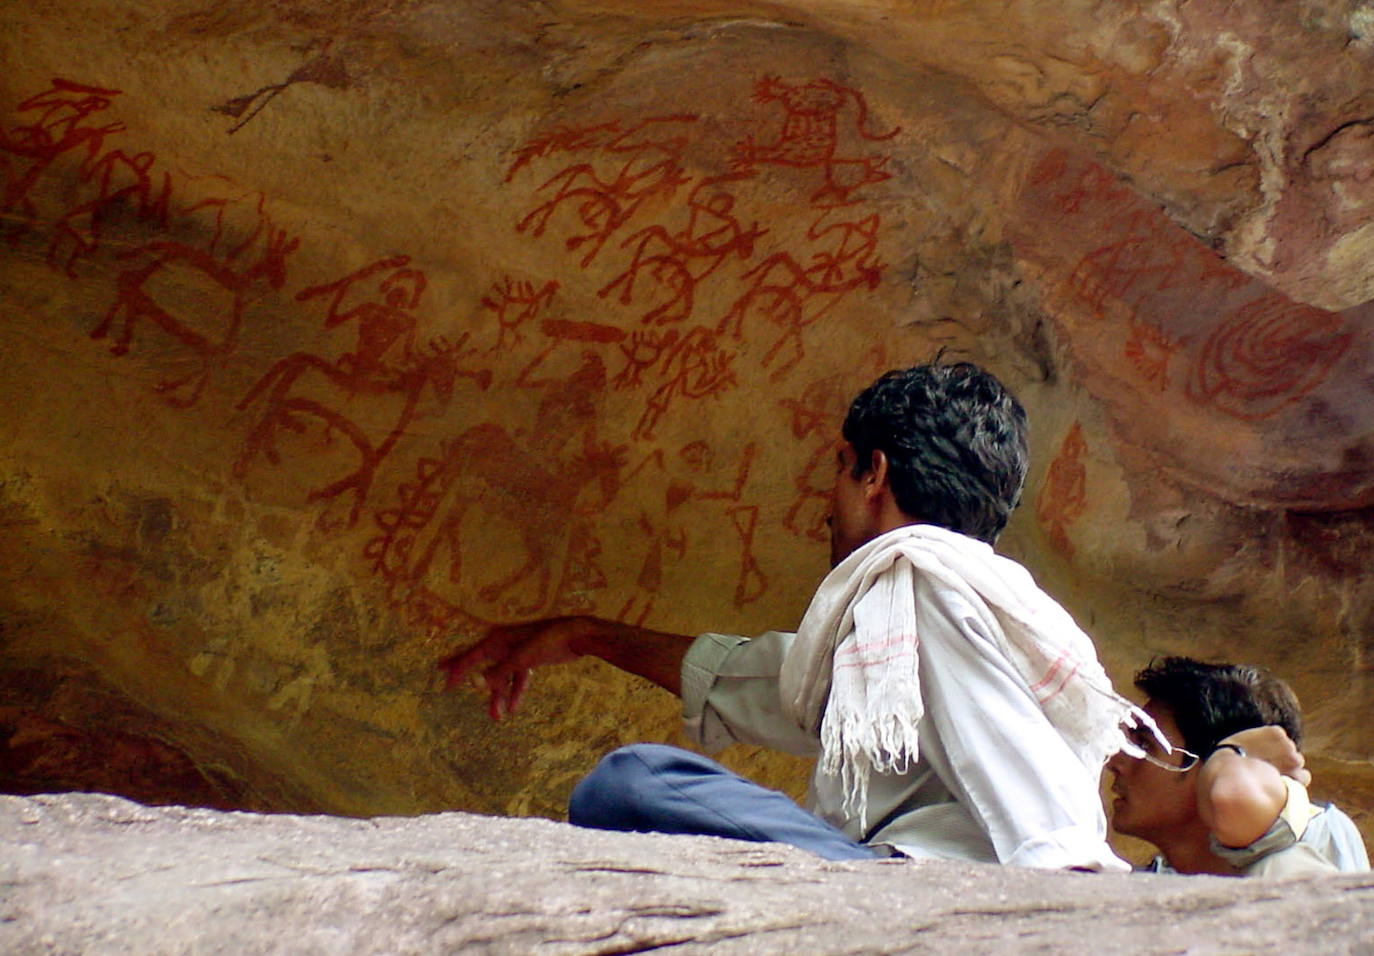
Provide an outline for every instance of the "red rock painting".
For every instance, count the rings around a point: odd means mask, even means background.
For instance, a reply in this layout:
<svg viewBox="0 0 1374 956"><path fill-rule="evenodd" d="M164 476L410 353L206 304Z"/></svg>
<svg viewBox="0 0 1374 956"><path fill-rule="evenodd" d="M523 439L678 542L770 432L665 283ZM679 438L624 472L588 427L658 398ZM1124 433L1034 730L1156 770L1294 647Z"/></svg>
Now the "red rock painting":
<svg viewBox="0 0 1374 956"><path fill-rule="evenodd" d="M661 206L691 180L680 163L686 140L677 130L680 126L696 122L695 115L652 117L623 129L618 122L577 132L567 131L523 147L507 175L508 180L534 157L567 151L591 149L611 162L598 165L586 161L569 164L544 181L536 190L542 201L516 224L517 231L542 237L557 213L571 220L578 231L563 241L569 251L583 251L579 264L585 268L595 259L609 240L627 227L651 200Z"/></svg>
<svg viewBox="0 0 1374 956"><path fill-rule="evenodd" d="M1077 237L1100 237L1077 253L1074 263L1054 287L1053 307L1097 321L1112 331L1087 337L1088 342L1115 343L1115 353L1094 359L1105 366L1121 365L1135 372L1133 384L1146 393L1181 392L1181 398L1236 419L1253 422L1272 418L1318 389L1355 339L1344 316L1295 303L1235 268L1095 164L1056 150L1047 154L1030 174L1023 195L1026 216L1051 215L1067 220L1058 240L1068 251Z"/></svg>
<svg viewBox="0 0 1374 956"><path fill-rule="evenodd" d="M1054 549L1070 559L1076 551L1068 531L1086 510L1086 471L1083 461L1087 448L1081 423L1075 422L1069 430L1048 470L1045 481L1036 500L1036 512L1039 523Z"/></svg>
<svg viewBox="0 0 1374 956"><path fill-rule="evenodd" d="M370 264L334 282L306 288L296 295L297 301L323 300L327 303L326 330L350 323L356 337L351 349L332 360L307 352L294 352L275 363L235 406L241 411L262 404L234 465L234 474L241 478L259 456L274 466L281 463L279 444L282 432L304 433L311 424L322 429L324 441L332 441L336 432L354 446L359 461L353 471L309 493L308 501L330 499L349 491L354 495L346 522L356 523L378 468L406 431L427 393L441 408L449 404L458 378L471 378L481 390L490 383L490 371L466 364L473 350L466 348L466 334L454 343L437 336L418 347L417 334L420 321L416 314L428 281L421 270L410 268L408 256L395 256ZM391 410L381 428L346 411L358 396L392 399ZM322 390L335 398L328 404L317 397Z"/></svg>
<svg viewBox="0 0 1374 956"><path fill-rule="evenodd" d="M633 438L652 441L662 420L682 402L721 396L738 386L742 361L766 368L773 382L783 380L806 359L806 329L850 296L877 288L885 269L878 250L883 219L862 188L887 180L887 155L855 144L889 142L900 130L873 131L863 94L824 78L794 83L767 76L754 85L762 116L740 117L745 125L772 132L751 134L729 146L707 138L697 115L683 114L557 128L519 146L505 181L518 185L554 165L531 190L531 207L513 226L535 240L553 231L582 268L609 270L598 296L626 309L645 329L620 342L621 362L611 381L620 390L648 390ZM770 177L778 166L819 170L822 180L789 222L752 215L745 183ZM692 168L732 164L729 174L697 175ZM782 111L781 130L767 115Z"/></svg>
<svg viewBox="0 0 1374 956"><path fill-rule="evenodd" d="M508 276L493 285L492 291L481 299L481 306L496 315L499 330L495 344L491 347L490 352L506 352L522 345L525 337L520 329L548 306L558 289L558 283L552 279L537 288L532 282L514 280Z"/></svg>
<svg viewBox="0 0 1374 956"><path fill-rule="evenodd" d="M111 218L130 208L136 220L149 221L165 228L168 220L172 180L169 172L161 171L160 176L152 169L157 158L150 152L141 152L131 156L118 148L99 155L81 175L82 184L92 187L96 195L65 210L56 224L47 255L48 261L75 278L77 260L92 256L99 250L101 237Z"/></svg>
<svg viewBox="0 0 1374 956"><path fill-rule="evenodd" d="M740 276L749 284L722 319L717 330L741 341L747 328L763 322L765 329L749 328L750 335L774 339L762 357L762 365L771 368L771 378L776 381L794 368L806 356L802 331L828 312L852 291L877 288L885 266L877 259L877 242L880 219L875 213L857 220L827 221L830 211L821 214L805 233L816 245L805 265L786 252L778 252L764 259Z"/></svg>
<svg viewBox="0 0 1374 956"><path fill-rule="evenodd" d="M438 457L420 459L414 481L401 485L398 506L378 512L377 523L382 532L366 548L375 570L385 578L398 602L411 609L442 607L484 608L492 618L509 618L587 609L575 596L586 591L588 574L603 579L587 562L599 549L591 521L618 495L627 448L602 441L596 433L596 400L606 387L606 372L598 356L586 355L581 366L564 378L544 382L534 428L524 435L492 422L473 425L442 444ZM507 567L495 567L493 560L476 560L472 540L490 541L492 529L501 529Z"/></svg>
<svg viewBox="0 0 1374 956"><path fill-rule="evenodd" d="M735 145L734 164L737 169L751 171L762 164L820 169L823 181L809 197L814 205L844 205L853 201L854 194L862 188L892 178L885 169L889 156L842 151L841 137L873 142L891 141L900 131L898 127L883 133L870 132L867 102L859 91L823 78L800 84L789 84L774 76L765 76L756 82L753 95L756 103L780 105L784 114L782 126L773 138L761 143L752 136ZM841 117L852 112L852 119L842 128Z"/></svg>
<svg viewBox="0 0 1374 956"><path fill-rule="evenodd" d="M1351 343L1353 335L1340 315L1292 302L1281 295L1273 294L1254 300L1230 315L1204 342L1187 386L1189 397L1243 419L1255 421L1272 416L1317 388Z"/></svg>
<svg viewBox="0 0 1374 956"><path fill-rule="evenodd" d="M737 197L722 188L722 184L743 178L737 175L703 179L692 188L686 203L687 216L681 227L672 230L661 224L650 225L626 237L621 246L634 248L633 256L626 269L600 289L598 294L603 298L615 291L617 302L627 306L644 298L635 296L635 282L646 279L656 287L648 296L651 304L640 317L642 323L656 325L683 321L692 315L695 304L694 294L697 286L732 257L745 261L753 255L755 241L765 233L756 222L745 228L732 213Z"/></svg>
<svg viewBox="0 0 1374 956"><path fill-rule="evenodd" d="M112 338L111 353L119 357L128 354L138 335L140 341L155 331L175 342L181 356L173 362L181 369L161 379L153 388L166 404L185 408L196 404L207 382L238 348L246 311L255 298L269 290L281 290L287 279L287 257L298 248L300 239L275 226L265 214L260 195L255 205L257 224L244 240L222 246L212 242L209 250L170 240L155 241L119 254L120 270L116 278L114 300L100 323L89 333L93 339ZM163 302L159 289L174 286L181 292L174 302ZM193 300L184 294L187 289L198 290Z"/></svg>
<svg viewBox="0 0 1374 956"><path fill-rule="evenodd" d="M602 519L637 481L636 501L662 499L661 506L636 506L638 535L620 542L638 568L621 616L642 621L652 614L666 575L693 555L702 528L718 527L738 557L727 570L726 598L741 608L762 598L770 583L755 546L772 516L748 492L756 445L727 449L680 431L680 408L725 395L762 369L773 382L790 377L806 358L808 329L843 301L879 286L883 221L866 188L891 178L879 147L899 131L875 130L860 92L821 78L793 83L766 77L755 86L757 114L740 118L749 133L706 132L694 114L665 114L556 129L518 147L505 177L509 187L528 190L528 204L511 225L519 235L560 245L571 268L596 272L591 288L610 312L592 316L557 301L564 282L501 277L489 285L464 326L437 314L429 275L401 251L304 289L291 281L304 241L274 213L266 197L223 176L169 167L128 139L125 124L107 118L121 91L62 79L17 105L18 121L0 133L7 239L38 239L51 265L72 281L113 282L108 307L89 334L112 354L155 369L154 392L169 408L188 409L222 401L241 437L228 472L257 489L290 472L306 502L322 503L317 529L373 528L362 555L404 614L427 630L474 628L515 617L592 610L605 588ZM345 83L348 69L324 50L285 80L216 107L244 126L294 82ZM787 167L816 175L793 216L763 215L752 184ZM527 423L494 419L454 400L486 391L499 375L510 394L533 393ZM303 321L329 343L261 358L266 329ZM608 396L631 411L619 424L602 421ZM60 166L67 189L38 188ZM112 252L103 240L117 226L125 248ZM220 381L251 383L226 399ZM787 519L801 529L800 505Z"/></svg>
<svg viewBox="0 0 1374 956"><path fill-rule="evenodd" d="M46 216L41 216L33 195L39 181L59 157L74 152L83 171L93 170L103 150L105 137L125 131L126 125L117 121L98 126L91 118L109 109L120 90L79 83L65 78L54 78L49 88L22 101L17 108L18 113L29 114L26 122L0 131L0 170L4 177L4 192L0 215L9 222L4 234L11 244L35 229Z"/></svg>

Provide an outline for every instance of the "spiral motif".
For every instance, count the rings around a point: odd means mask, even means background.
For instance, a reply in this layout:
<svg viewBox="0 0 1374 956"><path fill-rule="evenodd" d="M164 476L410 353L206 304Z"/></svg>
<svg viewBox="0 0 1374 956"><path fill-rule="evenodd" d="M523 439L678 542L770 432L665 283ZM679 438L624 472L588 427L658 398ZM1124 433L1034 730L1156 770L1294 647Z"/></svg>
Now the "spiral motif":
<svg viewBox="0 0 1374 956"><path fill-rule="evenodd" d="M1202 347L1188 384L1188 395L1200 403L1212 405L1237 418L1254 422L1272 416L1318 386L1348 347L1353 337L1340 315L1293 302L1273 292L1240 308L1212 333Z"/></svg>

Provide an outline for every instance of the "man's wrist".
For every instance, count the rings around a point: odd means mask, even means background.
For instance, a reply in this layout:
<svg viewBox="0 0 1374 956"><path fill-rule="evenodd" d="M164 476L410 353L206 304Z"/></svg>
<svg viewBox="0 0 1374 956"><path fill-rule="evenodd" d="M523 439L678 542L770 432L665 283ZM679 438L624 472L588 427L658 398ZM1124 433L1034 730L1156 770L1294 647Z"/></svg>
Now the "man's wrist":
<svg viewBox="0 0 1374 956"><path fill-rule="evenodd" d="M1238 756L1244 758L1249 756L1243 747L1237 744L1223 741L1215 745L1211 755L1209 757L1220 751L1225 750L1233 751Z"/></svg>

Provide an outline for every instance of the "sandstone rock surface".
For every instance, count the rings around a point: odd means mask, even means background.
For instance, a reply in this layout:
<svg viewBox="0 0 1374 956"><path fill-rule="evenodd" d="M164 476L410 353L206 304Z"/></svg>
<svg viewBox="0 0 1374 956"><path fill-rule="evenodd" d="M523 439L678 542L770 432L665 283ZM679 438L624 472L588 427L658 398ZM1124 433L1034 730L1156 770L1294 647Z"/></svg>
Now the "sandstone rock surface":
<svg viewBox="0 0 1374 956"><path fill-rule="evenodd" d="M1374 877L1350 875L1319 880L1276 881L1121 874L1047 873L984 865L910 862L830 863L790 847L697 837L604 833L541 820L497 819L462 813L364 820L146 807L106 796L69 794L28 798L0 797L0 948L15 956L42 953L397 953L453 952L603 954L655 951L730 953L929 953L952 952L1159 953L1360 953L1374 945Z"/></svg>

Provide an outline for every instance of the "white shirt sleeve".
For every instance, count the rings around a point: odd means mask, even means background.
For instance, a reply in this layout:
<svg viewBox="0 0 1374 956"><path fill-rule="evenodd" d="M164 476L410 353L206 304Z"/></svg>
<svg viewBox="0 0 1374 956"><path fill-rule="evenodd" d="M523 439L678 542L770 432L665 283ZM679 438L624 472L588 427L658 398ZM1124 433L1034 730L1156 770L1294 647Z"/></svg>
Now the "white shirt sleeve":
<svg viewBox="0 0 1374 956"><path fill-rule="evenodd" d="M819 740L804 731L782 713L778 687L778 672L795 634L770 630L753 639L709 632L698 637L685 656L682 667L683 724L687 736L707 753L714 753L734 742L755 744L802 756L816 756Z"/></svg>
<svg viewBox="0 0 1374 956"><path fill-rule="evenodd" d="M922 740L923 755L987 833L1001 863L1033 867L1128 871L1130 866L1114 854L1106 842L1106 821L1098 789L1098 775L1088 770L1046 718L1025 681L1001 652L989 654L979 648L979 642L995 642L983 632L972 609L958 621L945 616L940 607L959 609L960 599L934 600L928 580L917 583L917 627L920 638L920 677L926 712L924 724L935 731L936 741Z"/></svg>

